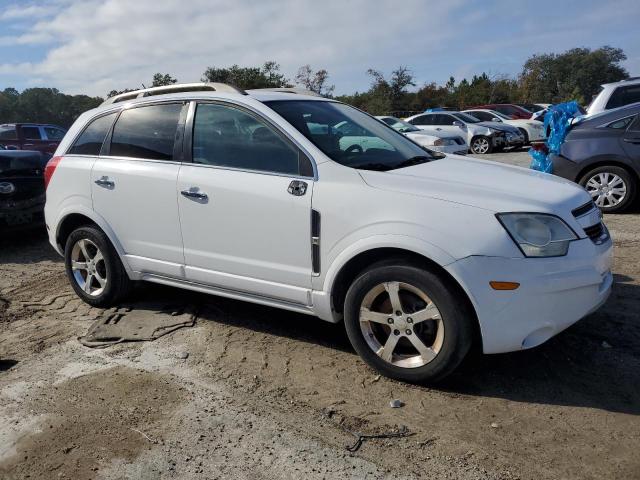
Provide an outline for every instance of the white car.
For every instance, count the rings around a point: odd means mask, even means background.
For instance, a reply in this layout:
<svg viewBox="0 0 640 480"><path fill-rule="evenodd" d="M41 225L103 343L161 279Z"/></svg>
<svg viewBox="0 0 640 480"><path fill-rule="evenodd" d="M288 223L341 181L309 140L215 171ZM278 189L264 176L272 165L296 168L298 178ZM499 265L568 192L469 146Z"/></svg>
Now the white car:
<svg viewBox="0 0 640 480"><path fill-rule="evenodd" d="M459 135L449 135L433 130L423 130L416 127L407 122L392 116L377 116L377 118L394 129L402 133L409 138L420 145L432 150L448 154L451 153L462 155L466 154L469 148L464 138Z"/></svg>
<svg viewBox="0 0 640 480"><path fill-rule="evenodd" d="M514 351L537 346L604 304L611 289L612 242L588 193L572 182L534 171L453 155L433 155L376 119L346 104L315 96L259 90L242 91L224 84L175 85L121 94L78 117L45 169L46 202L45 215L50 243L64 259L67 276L77 296L96 308L116 305L130 292L133 281L146 281L271 306L344 324L353 347L369 365L387 376L408 381L437 381L453 371L476 341L486 354ZM335 127L345 121L363 130L386 148L343 147Z"/></svg>
<svg viewBox="0 0 640 480"><path fill-rule="evenodd" d="M493 151L517 144L524 144L524 139L518 130L511 127L493 123L485 123L474 117L460 112L439 111L437 112L427 112L408 117L405 121L423 130L435 130L439 133L453 135L463 135L466 139L472 153L477 154L487 154Z"/></svg>
<svg viewBox="0 0 640 480"><path fill-rule="evenodd" d="M585 111L590 116L608 110L620 107L634 103L640 102L640 77L634 77L621 81L602 85L599 93L595 95L592 101Z"/></svg>
<svg viewBox="0 0 640 480"><path fill-rule="evenodd" d="M542 122L523 119L512 119L507 116L495 111L487 109L471 109L462 111L471 115L482 121L489 121L499 123L504 123L516 127L524 135L524 144L529 144L532 142L541 141L545 140L544 127Z"/></svg>

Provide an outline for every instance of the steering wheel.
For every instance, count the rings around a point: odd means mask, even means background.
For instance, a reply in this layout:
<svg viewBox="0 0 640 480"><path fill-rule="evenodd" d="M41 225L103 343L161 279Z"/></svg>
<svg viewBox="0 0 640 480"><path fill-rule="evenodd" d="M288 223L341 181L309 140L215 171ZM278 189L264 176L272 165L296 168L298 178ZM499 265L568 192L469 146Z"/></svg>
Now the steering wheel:
<svg viewBox="0 0 640 480"><path fill-rule="evenodd" d="M363 149L361 145L355 144L354 144L350 146L345 150L346 155L347 154L349 154L357 152L358 153L363 153Z"/></svg>

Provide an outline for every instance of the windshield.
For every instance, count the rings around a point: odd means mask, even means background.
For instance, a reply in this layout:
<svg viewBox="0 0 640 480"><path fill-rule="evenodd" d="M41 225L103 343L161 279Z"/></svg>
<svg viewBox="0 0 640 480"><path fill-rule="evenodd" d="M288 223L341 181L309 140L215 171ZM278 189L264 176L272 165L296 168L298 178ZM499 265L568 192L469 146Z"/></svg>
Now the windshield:
<svg viewBox="0 0 640 480"><path fill-rule="evenodd" d="M336 162L352 168L384 171L413 165L442 157L437 154L421 147L380 121L348 105L336 102L307 100L282 100L263 102L285 119L324 153Z"/></svg>
<svg viewBox="0 0 640 480"><path fill-rule="evenodd" d="M403 133L407 132L411 132L420 131L420 129L409 123L405 121L399 119L395 117L383 117L382 121L394 129Z"/></svg>
<svg viewBox="0 0 640 480"><path fill-rule="evenodd" d="M478 123L482 121L471 115L464 113L458 112L456 113L452 113L452 115L466 123Z"/></svg>
<svg viewBox="0 0 640 480"><path fill-rule="evenodd" d="M510 117L506 115L496 111L490 111L491 114L495 117L507 120L512 120Z"/></svg>

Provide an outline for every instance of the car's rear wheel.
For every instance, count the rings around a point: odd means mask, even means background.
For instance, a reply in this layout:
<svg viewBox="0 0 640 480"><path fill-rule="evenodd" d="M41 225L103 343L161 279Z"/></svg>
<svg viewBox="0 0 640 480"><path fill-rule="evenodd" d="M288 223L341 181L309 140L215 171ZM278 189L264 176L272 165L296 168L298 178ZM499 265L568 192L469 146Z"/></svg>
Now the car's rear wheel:
<svg viewBox="0 0 640 480"><path fill-rule="evenodd" d="M610 213L621 212L628 208L632 204L636 194L637 186L636 179L625 169L617 166L601 166L588 172L579 180L579 184L583 186L592 197L596 205L604 212Z"/></svg>
<svg viewBox="0 0 640 480"><path fill-rule="evenodd" d="M519 130L522 134L524 138L524 141L523 146L526 145L528 145L530 142L529 138L528 133L524 128L519 128Z"/></svg>
<svg viewBox="0 0 640 480"><path fill-rule="evenodd" d="M127 274L117 253L104 233L96 227L90 226L83 226L73 231L67 239L65 247L65 269L70 282L77 295L88 304L98 307L109 307L121 300L130 291L132 283Z"/></svg>
<svg viewBox="0 0 640 480"><path fill-rule="evenodd" d="M486 154L491 153L492 149L492 144L490 138L483 136L478 136L473 138L470 146L472 153L477 154Z"/></svg>
<svg viewBox="0 0 640 480"><path fill-rule="evenodd" d="M465 301L453 286L438 275L426 270L399 263L391 266L387 263L372 266L358 277L348 290L345 302L345 325L348 336L354 348L370 367L389 377L410 382L435 382L445 377L457 367L470 349L472 341L472 321Z"/></svg>

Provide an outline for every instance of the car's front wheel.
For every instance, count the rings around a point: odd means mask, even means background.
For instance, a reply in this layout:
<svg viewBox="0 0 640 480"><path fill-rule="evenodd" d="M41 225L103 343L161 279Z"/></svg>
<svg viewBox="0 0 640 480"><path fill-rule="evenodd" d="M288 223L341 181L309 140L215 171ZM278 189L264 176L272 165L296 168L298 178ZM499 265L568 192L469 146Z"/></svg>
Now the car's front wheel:
<svg viewBox="0 0 640 480"><path fill-rule="evenodd" d="M345 302L345 325L348 336L354 348L367 364L386 376L408 382L435 382L445 377L458 366L470 349L472 341L472 320L465 302L455 288L438 275L427 270L400 263L391 265L387 263L372 266L358 277L348 290Z"/></svg>
<svg viewBox="0 0 640 480"><path fill-rule="evenodd" d="M636 194L637 184L636 180L626 169L616 166L601 166L590 171L580 178L578 183L583 186L592 197L595 203L603 212L610 213L622 212L632 204Z"/></svg>
<svg viewBox="0 0 640 480"><path fill-rule="evenodd" d="M131 289L132 283L127 274L117 253L104 233L94 226L83 226L73 231L68 237L65 247L65 267L68 278L76 294L85 302L95 307L109 307L121 300Z"/></svg>
<svg viewBox="0 0 640 480"><path fill-rule="evenodd" d="M490 138L485 136L478 136L473 138L470 147L472 153L477 154L486 154L491 153L492 149L492 143Z"/></svg>

